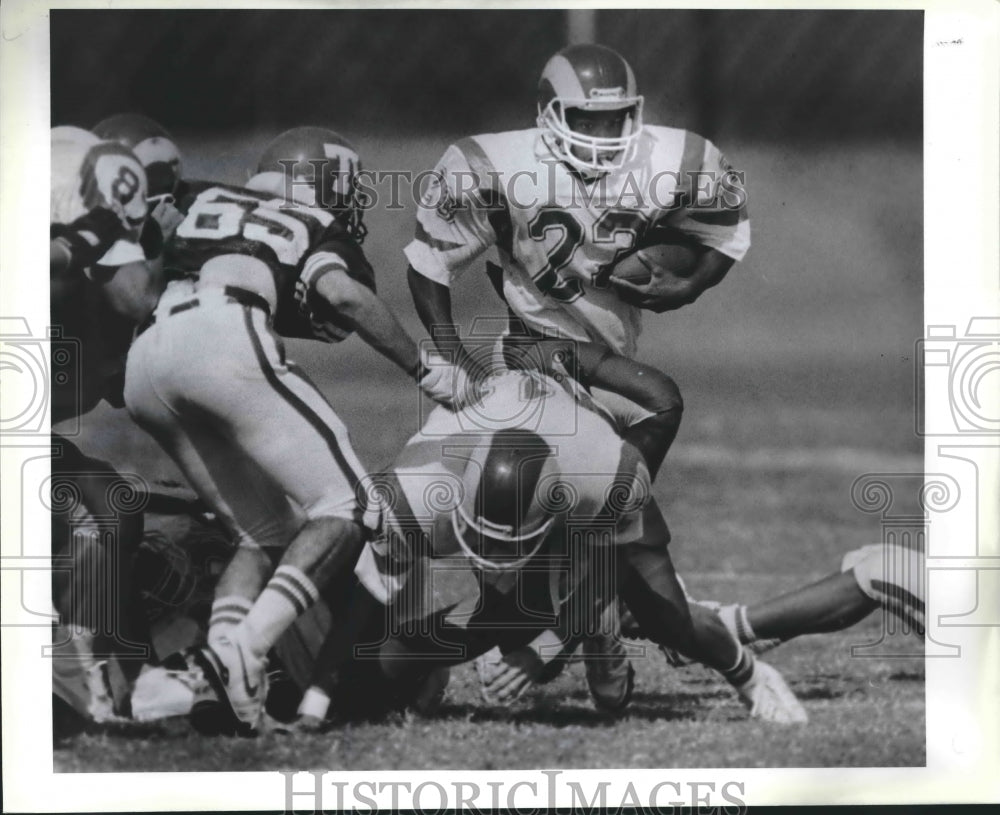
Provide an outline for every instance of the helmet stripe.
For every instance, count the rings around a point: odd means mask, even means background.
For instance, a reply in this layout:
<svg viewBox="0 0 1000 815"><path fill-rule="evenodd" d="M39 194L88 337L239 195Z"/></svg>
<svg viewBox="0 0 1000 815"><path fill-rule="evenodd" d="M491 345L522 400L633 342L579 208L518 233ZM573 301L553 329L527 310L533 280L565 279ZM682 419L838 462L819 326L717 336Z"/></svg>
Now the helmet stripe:
<svg viewBox="0 0 1000 815"><path fill-rule="evenodd" d="M588 97L593 88L621 88L624 94L631 96L635 94L635 81L627 62L613 50L598 45L589 45L567 48L559 55L568 61L571 70L581 85L582 92L581 96Z"/></svg>
<svg viewBox="0 0 1000 815"><path fill-rule="evenodd" d="M549 80L555 91L556 96L568 98L585 98L591 88L584 88L577 71L567 57L560 53L551 58L542 77Z"/></svg>

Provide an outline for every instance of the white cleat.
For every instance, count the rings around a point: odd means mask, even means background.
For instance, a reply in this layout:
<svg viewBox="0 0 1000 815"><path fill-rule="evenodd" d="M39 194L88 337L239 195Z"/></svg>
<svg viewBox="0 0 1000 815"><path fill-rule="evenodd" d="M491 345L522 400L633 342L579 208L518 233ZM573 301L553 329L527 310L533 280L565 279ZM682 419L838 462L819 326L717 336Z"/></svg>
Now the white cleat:
<svg viewBox="0 0 1000 815"><path fill-rule="evenodd" d="M84 683L87 689L89 697L87 710L93 721L100 724L110 724L126 722L125 718L116 714L114 700L110 682L108 661L101 660L89 665L84 675Z"/></svg>
<svg viewBox="0 0 1000 815"><path fill-rule="evenodd" d="M807 712L786 683L779 671L770 665L758 660L755 664L752 678L736 689L744 705L749 709L751 718L781 724L805 724L808 720Z"/></svg>
<svg viewBox="0 0 1000 815"><path fill-rule="evenodd" d="M183 667L178 666L173 668L165 666L147 667L143 669L136 681L131 696L133 720L147 722L189 714L198 700L208 697L214 698L213 693L201 667L187 662Z"/></svg>
<svg viewBox="0 0 1000 815"><path fill-rule="evenodd" d="M241 724L254 730L258 727L268 690L267 663L266 658L257 657L243 641L237 630L226 632L200 650L207 666L206 679L217 684L216 691L222 691L220 701L228 702L234 716Z"/></svg>

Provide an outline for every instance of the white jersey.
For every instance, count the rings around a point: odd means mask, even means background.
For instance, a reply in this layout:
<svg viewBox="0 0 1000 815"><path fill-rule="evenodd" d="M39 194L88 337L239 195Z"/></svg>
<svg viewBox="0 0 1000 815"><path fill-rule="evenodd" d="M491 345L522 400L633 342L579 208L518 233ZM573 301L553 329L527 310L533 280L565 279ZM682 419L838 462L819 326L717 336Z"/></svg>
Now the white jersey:
<svg viewBox="0 0 1000 815"><path fill-rule="evenodd" d="M386 604L393 603L421 556L415 554L424 545L424 554L447 562L444 571L471 573L471 566L451 537L436 533L435 522L450 515L463 497L463 476L473 448L488 442L496 430L504 428L534 431L551 447L558 465L558 478L538 483L536 500L548 501L554 514L563 515L569 528L603 531L589 539L596 543L624 544L638 540L642 534L642 508L649 495L649 474L639 452L616 435L608 421L551 379L533 372L511 371L498 376L483 399L457 413L440 406L431 413L421 430L409 440L389 472L368 477L369 504L376 500L382 505L382 536L367 544L356 570L363 584Z"/></svg>
<svg viewBox="0 0 1000 815"><path fill-rule="evenodd" d="M503 271L502 293L510 309L530 329L600 343L623 355L633 357L641 327L640 310L623 302L607 280L618 260L641 245L652 229L681 233L738 261L749 248L750 232L741 177L712 143L687 130L646 125L634 157L620 169L588 181L550 152L541 128L463 138L447 149L422 197L414 239L405 249L408 261L417 272L447 287L495 245Z"/></svg>

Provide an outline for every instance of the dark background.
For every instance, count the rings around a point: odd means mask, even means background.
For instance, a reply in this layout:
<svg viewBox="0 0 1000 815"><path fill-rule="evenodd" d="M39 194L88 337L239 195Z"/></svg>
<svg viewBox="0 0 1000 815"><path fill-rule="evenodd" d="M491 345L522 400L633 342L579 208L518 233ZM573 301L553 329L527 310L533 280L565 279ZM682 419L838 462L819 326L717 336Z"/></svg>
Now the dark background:
<svg viewBox="0 0 1000 815"><path fill-rule="evenodd" d="M675 376L693 409L686 426L698 420L700 396L745 418L747 404L872 405L896 429L891 446L919 447L913 436L914 345L923 332L922 11L752 11L600 10L594 15L593 38L618 49L634 66L648 122L691 128L712 139L747 176L753 247L722 283L682 310L646 317L638 355ZM270 139L287 127L311 124L334 128L355 143L368 170L423 172L433 166L450 141L475 133L533 126L537 77L547 58L569 41L576 18L565 11L316 10L254 11L54 10L51 15L52 123L90 127L109 114L129 111L149 114L169 129L183 152L185 176L241 184ZM415 205L404 193L402 211L378 205L365 216L371 231L364 248L376 270L380 293L414 334L422 336L405 281L403 249L413 235ZM331 377L395 377L392 367L354 339L331 355L311 342L294 351L304 365L323 365ZM471 272L453 288L458 318L470 331L474 317L502 313L500 301L484 292L481 275Z"/></svg>
<svg viewBox="0 0 1000 815"><path fill-rule="evenodd" d="M342 122L341 128L362 130L408 128L426 132L474 131L529 126L533 123L534 90L542 65L567 39L565 11L52 11L52 122L91 125L110 111L142 111L176 129L299 125L308 120ZM887 11L614 11L597 11L598 40L625 53L634 67L651 116L717 138L827 139L915 136L921 128L922 12Z"/></svg>

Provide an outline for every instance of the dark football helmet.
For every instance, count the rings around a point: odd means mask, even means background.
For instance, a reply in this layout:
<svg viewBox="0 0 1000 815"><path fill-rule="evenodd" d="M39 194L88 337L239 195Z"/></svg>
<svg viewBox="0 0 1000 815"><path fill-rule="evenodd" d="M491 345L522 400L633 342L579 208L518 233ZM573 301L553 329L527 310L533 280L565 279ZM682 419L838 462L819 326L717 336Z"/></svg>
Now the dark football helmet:
<svg viewBox="0 0 1000 815"><path fill-rule="evenodd" d="M614 50L597 44L581 44L567 47L555 54L543 68L538 87L538 126L545 130L549 146L559 158L585 173L604 172L620 168L633 156L641 133L643 98L637 91L634 73L624 58ZM613 137L600 137L574 131L566 119L569 110L590 112L607 111L624 111L621 134Z"/></svg>
<svg viewBox="0 0 1000 815"><path fill-rule="evenodd" d="M141 114L124 113L109 116L94 126L93 132L102 139L120 143L131 148L145 168L149 187L149 200L154 204L165 199L171 199L176 194L182 171L182 159L179 149L168 132L155 121Z"/></svg>
<svg viewBox="0 0 1000 815"><path fill-rule="evenodd" d="M283 177L283 186L293 200L332 212L359 244L368 232L363 223L363 210L358 194L358 178L362 168L359 154L350 142L332 130L309 126L295 128L282 133L265 148L257 167L256 174L277 173Z"/></svg>
<svg viewBox="0 0 1000 815"><path fill-rule="evenodd" d="M555 452L545 440L533 432L521 430L499 430L474 450L465 469L461 499L450 513L451 527L460 548L478 568L492 572L517 570L540 551L556 518L540 492L559 475Z"/></svg>

